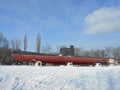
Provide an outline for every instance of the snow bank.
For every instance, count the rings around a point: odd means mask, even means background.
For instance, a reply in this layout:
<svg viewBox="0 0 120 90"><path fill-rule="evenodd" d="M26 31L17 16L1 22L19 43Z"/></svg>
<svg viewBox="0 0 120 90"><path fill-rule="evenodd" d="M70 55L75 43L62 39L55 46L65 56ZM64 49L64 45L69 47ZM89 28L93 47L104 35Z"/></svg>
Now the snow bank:
<svg viewBox="0 0 120 90"><path fill-rule="evenodd" d="M120 90L120 66L102 67L67 67L63 66L57 67L43 67L25 66L0 66L0 90Z"/></svg>

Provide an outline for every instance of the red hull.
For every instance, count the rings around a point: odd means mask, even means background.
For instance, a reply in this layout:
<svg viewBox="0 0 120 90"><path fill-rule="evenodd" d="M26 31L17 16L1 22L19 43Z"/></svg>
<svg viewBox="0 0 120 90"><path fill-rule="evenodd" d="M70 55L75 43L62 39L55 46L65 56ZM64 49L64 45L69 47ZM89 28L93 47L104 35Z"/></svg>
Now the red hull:
<svg viewBox="0 0 120 90"><path fill-rule="evenodd" d="M46 56L32 55L24 55L14 54L13 57L13 59L18 61L25 62L34 62L41 61L43 63L49 63L47 64L51 63L49 64L60 65L65 65L70 62L71 62L75 65L95 65L96 63L107 64L108 64L108 60L106 59L102 59L90 58L86 58L74 57L70 57L56 56Z"/></svg>

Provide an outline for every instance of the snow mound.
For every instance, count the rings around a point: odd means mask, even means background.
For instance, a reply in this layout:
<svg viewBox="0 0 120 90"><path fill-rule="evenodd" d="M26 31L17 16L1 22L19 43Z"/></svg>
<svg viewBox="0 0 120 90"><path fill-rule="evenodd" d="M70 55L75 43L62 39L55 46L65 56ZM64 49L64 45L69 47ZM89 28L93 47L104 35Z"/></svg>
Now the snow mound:
<svg viewBox="0 0 120 90"><path fill-rule="evenodd" d="M0 90L120 90L120 66L102 67L67 67L63 66L57 67L43 67L25 66L0 66Z"/></svg>

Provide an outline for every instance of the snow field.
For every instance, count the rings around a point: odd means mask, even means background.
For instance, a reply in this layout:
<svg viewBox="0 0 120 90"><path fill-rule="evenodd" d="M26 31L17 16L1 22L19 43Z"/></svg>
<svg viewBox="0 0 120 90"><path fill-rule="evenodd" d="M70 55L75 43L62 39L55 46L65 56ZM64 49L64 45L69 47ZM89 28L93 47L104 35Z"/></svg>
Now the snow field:
<svg viewBox="0 0 120 90"><path fill-rule="evenodd" d="M71 66L67 67L65 66L53 67L49 66L43 67L25 66L0 66L0 90L120 90L120 66L101 67L77 67Z"/></svg>

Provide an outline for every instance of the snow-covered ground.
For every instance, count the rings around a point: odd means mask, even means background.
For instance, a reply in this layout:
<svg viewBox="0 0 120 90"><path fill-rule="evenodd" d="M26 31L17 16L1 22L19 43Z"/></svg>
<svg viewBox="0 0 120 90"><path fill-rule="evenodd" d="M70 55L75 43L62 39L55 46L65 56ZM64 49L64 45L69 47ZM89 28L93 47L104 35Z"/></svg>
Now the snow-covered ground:
<svg viewBox="0 0 120 90"><path fill-rule="evenodd" d="M43 67L25 66L0 66L0 90L120 90L120 66L101 67L67 67L63 66L55 67Z"/></svg>

